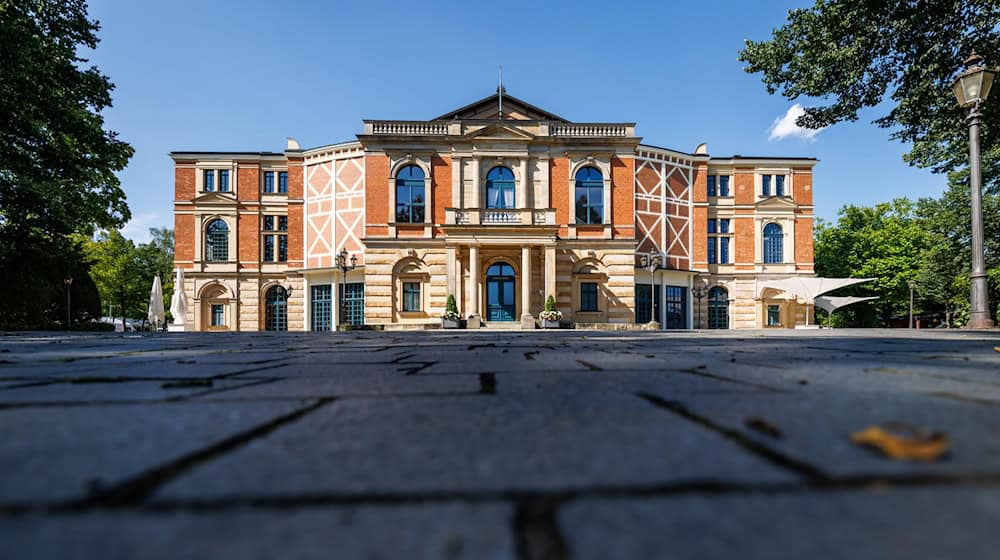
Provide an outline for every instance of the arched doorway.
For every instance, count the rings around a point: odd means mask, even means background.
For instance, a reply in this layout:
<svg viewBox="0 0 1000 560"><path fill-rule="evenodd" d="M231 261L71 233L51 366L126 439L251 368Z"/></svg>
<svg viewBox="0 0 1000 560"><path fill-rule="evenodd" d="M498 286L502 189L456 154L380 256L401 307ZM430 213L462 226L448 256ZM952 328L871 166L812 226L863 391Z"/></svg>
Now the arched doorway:
<svg viewBox="0 0 1000 560"><path fill-rule="evenodd" d="M708 329L729 329L728 307L729 305L728 291L720 286L716 286L711 289L708 294Z"/></svg>
<svg viewBox="0 0 1000 560"><path fill-rule="evenodd" d="M265 301L265 330L270 331L287 331L287 292L282 286L273 286L266 292Z"/></svg>
<svg viewBox="0 0 1000 560"><path fill-rule="evenodd" d="M493 264L488 269L486 274L487 316L487 321L514 321L516 313L515 284L515 273L513 268L510 264L501 261Z"/></svg>

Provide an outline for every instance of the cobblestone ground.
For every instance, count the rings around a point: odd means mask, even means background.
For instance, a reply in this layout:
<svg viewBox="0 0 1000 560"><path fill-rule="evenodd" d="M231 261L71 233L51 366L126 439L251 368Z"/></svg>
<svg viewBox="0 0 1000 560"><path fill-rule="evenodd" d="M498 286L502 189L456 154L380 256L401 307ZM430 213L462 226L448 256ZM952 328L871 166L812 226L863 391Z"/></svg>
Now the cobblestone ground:
<svg viewBox="0 0 1000 560"><path fill-rule="evenodd" d="M320 334L0 335L0 558L471 558L1000 558L1000 351L1000 334L933 331L825 331L706 333L513 332L473 333L442 331ZM850 443L850 434L872 424L905 422L947 433L952 449L942 461L915 464L890 460Z"/></svg>

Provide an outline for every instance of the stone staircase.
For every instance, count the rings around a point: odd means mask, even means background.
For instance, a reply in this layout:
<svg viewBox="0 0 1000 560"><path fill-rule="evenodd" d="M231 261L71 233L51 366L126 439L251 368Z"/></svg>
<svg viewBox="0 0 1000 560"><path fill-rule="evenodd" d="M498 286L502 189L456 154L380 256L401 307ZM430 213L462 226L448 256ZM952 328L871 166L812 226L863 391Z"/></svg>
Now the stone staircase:
<svg viewBox="0 0 1000 560"><path fill-rule="evenodd" d="M483 321L483 328L491 330L521 330L521 323L518 321L499 321L487 322Z"/></svg>

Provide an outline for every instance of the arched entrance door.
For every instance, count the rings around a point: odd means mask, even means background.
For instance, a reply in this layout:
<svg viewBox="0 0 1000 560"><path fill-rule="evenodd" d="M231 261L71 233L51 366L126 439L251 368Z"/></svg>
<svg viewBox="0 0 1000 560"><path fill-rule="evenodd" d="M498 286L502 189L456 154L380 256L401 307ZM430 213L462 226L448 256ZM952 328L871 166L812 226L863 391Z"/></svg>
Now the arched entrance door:
<svg viewBox="0 0 1000 560"><path fill-rule="evenodd" d="M490 266L487 271L486 278L487 304L487 321L514 321L516 312L515 305L515 274L512 266L504 262L499 262Z"/></svg>
<svg viewBox="0 0 1000 560"><path fill-rule="evenodd" d="M708 329L729 329L729 318L728 310L729 306L728 291L720 286L716 286L711 289L708 294Z"/></svg>
<svg viewBox="0 0 1000 560"><path fill-rule="evenodd" d="M287 331L287 292L282 286L273 286L267 291L265 299L265 330L272 331Z"/></svg>

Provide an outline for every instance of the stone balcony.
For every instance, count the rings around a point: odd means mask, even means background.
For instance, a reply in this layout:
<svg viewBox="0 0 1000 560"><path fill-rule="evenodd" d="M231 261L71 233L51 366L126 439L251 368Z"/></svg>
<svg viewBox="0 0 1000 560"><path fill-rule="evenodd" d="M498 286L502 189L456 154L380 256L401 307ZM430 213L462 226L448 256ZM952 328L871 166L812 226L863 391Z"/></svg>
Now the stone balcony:
<svg viewBox="0 0 1000 560"><path fill-rule="evenodd" d="M537 209L522 208L516 209L482 208L446 208L446 225L501 226L532 226L556 226L555 208Z"/></svg>

